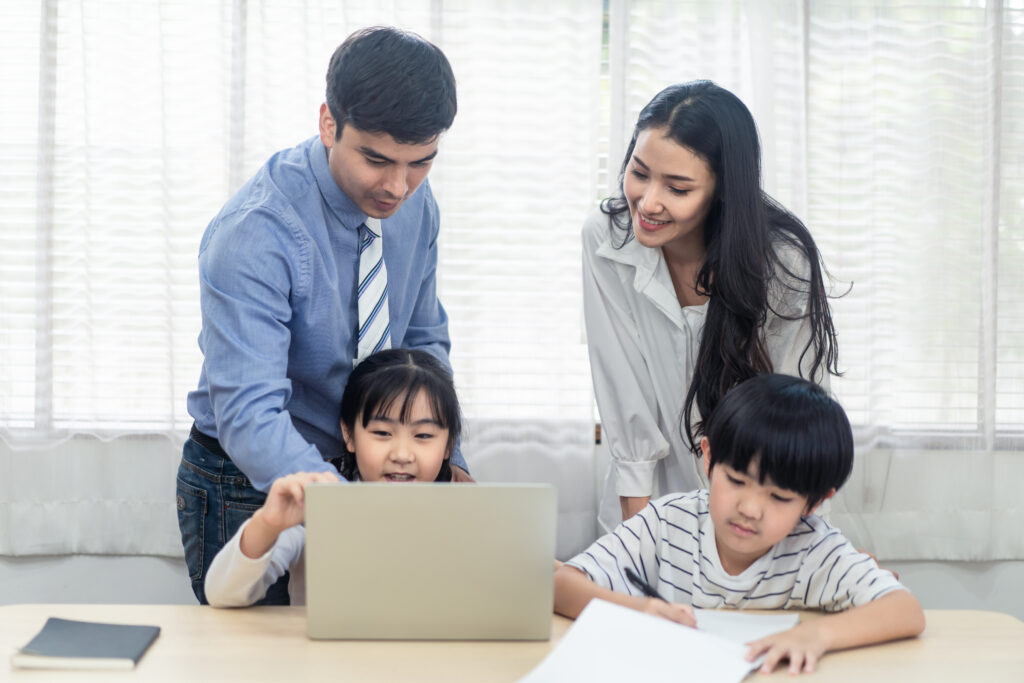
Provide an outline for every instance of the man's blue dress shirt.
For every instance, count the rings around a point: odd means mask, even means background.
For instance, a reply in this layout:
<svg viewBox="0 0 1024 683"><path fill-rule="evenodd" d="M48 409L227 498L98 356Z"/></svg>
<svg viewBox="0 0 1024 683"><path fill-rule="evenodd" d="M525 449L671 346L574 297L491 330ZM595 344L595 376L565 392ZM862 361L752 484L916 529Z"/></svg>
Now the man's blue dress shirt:
<svg viewBox="0 0 1024 683"><path fill-rule="evenodd" d="M199 262L202 320L199 343L205 357L197 389L188 395L188 409L200 431L216 438L257 489L267 491L275 478L299 471L331 471L323 457L341 456L340 403L356 352L358 249L358 228L367 216L339 189L328 168L327 150L317 136L297 146L274 155L227 203L209 225L201 242ZM392 347L422 348L448 363L449 340L446 314L435 293L439 212L426 180L392 217L382 221L383 249L387 272ZM456 449L451 463L466 468L461 455Z"/></svg>

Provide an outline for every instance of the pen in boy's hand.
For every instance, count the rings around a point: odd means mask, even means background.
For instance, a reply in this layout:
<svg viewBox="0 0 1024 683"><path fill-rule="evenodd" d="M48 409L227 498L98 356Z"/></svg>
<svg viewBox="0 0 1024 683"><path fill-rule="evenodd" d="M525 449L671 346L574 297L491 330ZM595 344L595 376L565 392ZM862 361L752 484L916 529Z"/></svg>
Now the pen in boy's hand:
<svg viewBox="0 0 1024 683"><path fill-rule="evenodd" d="M627 567L625 571L627 579L638 589L645 595L649 597L659 599L666 602L669 602L663 597L631 568Z"/></svg>

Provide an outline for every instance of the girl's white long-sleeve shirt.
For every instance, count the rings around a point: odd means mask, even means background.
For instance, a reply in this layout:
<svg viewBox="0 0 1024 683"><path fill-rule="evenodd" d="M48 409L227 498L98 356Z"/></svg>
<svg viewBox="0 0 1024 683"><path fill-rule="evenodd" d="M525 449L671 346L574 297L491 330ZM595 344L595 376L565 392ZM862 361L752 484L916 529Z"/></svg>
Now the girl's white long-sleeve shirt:
<svg viewBox="0 0 1024 683"><path fill-rule="evenodd" d="M693 375L708 305L681 307L661 249L646 248L633 238L619 249L624 232L611 226L609 217L597 208L587 219L582 230L584 316L593 380L602 426L602 432L611 460L600 505L599 520L605 533L621 522L620 496L657 498L667 494L706 487L700 462L694 457L682 429L683 403ZM792 279L788 287L777 281L769 288L770 309L762 332L774 372L808 377L813 351L800 359L812 333L808 318L789 320L778 315L803 316L807 303L806 286ZM779 248L780 259L792 271L805 279L810 271L804 255L791 247ZM828 389L828 373L819 373L813 380Z"/></svg>
<svg viewBox="0 0 1024 683"><path fill-rule="evenodd" d="M216 555L209 569L204 585L206 598L210 605L216 607L241 607L251 605L264 597L267 591L285 572L289 572L289 594L292 605L305 605L305 576L304 561L305 527L299 524L282 532L272 547L260 558L248 558L240 549L240 539L243 531L250 522L250 517Z"/></svg>

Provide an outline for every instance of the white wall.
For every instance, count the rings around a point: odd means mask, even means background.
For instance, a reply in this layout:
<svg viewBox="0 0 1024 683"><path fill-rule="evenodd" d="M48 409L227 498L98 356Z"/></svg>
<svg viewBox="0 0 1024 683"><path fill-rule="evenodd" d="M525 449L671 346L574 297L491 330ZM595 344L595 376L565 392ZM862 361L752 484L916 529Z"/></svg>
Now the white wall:
<svg viewBox="0 0 1024 683"><path fill-rule="evenodd" d="M898 572L901 580L919 599L926 609L964 609L987 610L1008 613L1024 621L1024 561L966 562L953 562L910 561L904 562L882 562L885 566Z"/></svg>
<svg viewBox="0 0 1024 683"><path fill-rule="evenodd" d="M63 556L0 557L0 605L20 603L92 603L193 604L197 601L192 593L183 559L147 556L68 555Z"/></svg>

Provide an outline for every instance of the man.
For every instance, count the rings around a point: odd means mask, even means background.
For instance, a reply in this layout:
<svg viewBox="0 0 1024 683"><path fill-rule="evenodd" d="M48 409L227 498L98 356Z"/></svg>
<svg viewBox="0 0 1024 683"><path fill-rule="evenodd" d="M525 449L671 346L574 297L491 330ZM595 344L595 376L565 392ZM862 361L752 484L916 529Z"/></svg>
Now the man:
<svg viewBox="0 0 1024 683"><path fill-rule="evenodd" d="M297 471L336 471L325 459L344 452L338 416L341 396L353 364L372 351L390 346L424 349L448 363L447 316L435 293L439 213L426 177L436 156L440 135L450 127L456 112L455 82L449 63L439 48L413 34L381 27L354 32L335 52L328 68L326 102L320 107L319 136L276 154L249 180L210 223L201 242L199 266L203 325L199 340L204 362L197 389L188 395L188 409L195 421L178 470L176 507L193 591L203 604L205 572L219 549L262 503L273 480ZM287 574L270 589L261 604L287 604ZM452 456L454 480L470 480L458 448Z"/></svg>

